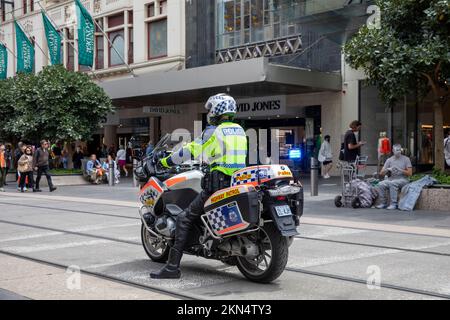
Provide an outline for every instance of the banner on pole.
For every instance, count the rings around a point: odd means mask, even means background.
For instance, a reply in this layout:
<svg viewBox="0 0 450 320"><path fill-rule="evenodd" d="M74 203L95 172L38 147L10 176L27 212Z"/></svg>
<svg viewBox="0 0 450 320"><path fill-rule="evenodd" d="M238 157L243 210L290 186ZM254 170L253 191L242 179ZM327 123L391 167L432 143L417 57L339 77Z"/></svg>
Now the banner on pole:
<svg viewBox="0 0 450 320"><path fill-rule="evenodd" d="M77 16L78 40L78 61L79 65L83 65L91 67L93 66L94 52L94 31L95 33L94 23L93 19L89 13L81 3L80 0L75 1Z"/></svg>
<svg viewBox="0 0 450 320"><path fill-rule="evenodd" d="M0 43L0 79L6 79L7 75L7 67L8 63L7 56L7 49L4 45Z"/></svg>
<svg viewBox="0 0 450 320"><path fill-rule="evenodd" d="M54 65L61 64L61 36L59 33L47 17L43 10L42 12L43 22L44 24L47 41L50 59L53 66Z"/></svg>
<svg viewBox="0 0 450 320"><path fill-rule="evenodd" d="M15 20L16 39L17 49L17 72L32 73L34 69L34 63L35 51L33 46L30 40Z"/></svg>

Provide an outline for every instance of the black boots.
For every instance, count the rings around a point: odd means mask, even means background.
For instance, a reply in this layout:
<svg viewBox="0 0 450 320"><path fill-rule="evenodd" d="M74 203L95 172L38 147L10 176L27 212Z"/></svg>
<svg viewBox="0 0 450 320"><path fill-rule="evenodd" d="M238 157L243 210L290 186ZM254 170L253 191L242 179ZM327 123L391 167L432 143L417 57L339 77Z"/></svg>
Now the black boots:
<svg viewBox="0 0 450 320"><path fill-rule="evenodd" d="M150 277L153 279L179 279L181 275L180 268L179 270L180 263L183 253L172 247L170 250L168 261L166 265L159 271L150 273Z"/></svg>

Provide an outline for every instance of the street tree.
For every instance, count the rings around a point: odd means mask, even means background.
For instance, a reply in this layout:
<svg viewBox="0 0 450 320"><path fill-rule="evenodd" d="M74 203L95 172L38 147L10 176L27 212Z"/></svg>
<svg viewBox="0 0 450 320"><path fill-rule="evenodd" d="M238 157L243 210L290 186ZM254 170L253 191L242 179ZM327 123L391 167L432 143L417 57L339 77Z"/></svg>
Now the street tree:
<svg viewBox="0 0 450 320"><path fill-rule="evenodd" d="M374 85L379 89L381 97L390 107L407 94L417 90L421 99L428 96L433 99L434 123L434 142L435 165L437 169L444 170L443 137L443 109L448 106L450 95L448 79L450 78L450 0L377 0L375 4L379 7L381 14L381 22L379 26L363 26L355 36L345 44L344 49L346 60L353 68L363 70L368 78L368 83Z"/></svg>
<svg viewBox="0 0 450 320"><path fill-rule="evenodd" d="M58 139L69 142L79 140L90 140L94 131L98 128L99 124L106 119L107 114L113 111L113 107L111 101L102 88L98 86L84 73L68 71L61 65L46 67L36 75L30 75L20 74L11 80L15 103L13 117L6 123L6 130L12 135L37 141L42 138L53 139Z"/></svg>
<svg viewBox="0 0 450 320"><path fill-rule="evenodd" d="M0 141L7 141L11 140L11 136L9 132L6 127L7 123L12 117L14 113L14 96L12 92L12 83L11 79L6 79L4 80L0 80Z"/></svg>

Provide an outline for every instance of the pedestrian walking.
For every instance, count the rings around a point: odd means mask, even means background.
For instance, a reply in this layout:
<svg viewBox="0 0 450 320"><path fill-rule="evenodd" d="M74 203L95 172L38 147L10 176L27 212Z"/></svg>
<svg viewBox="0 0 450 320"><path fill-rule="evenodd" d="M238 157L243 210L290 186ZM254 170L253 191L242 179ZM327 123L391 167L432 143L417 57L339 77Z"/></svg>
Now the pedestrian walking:
<svg viewBox="0 0 450 320"><path fill-rule="evenodd" d="M124 146L120 145L119 150L117 153L117 157L116 158L118 162L119 168L125 172L127 178L128 176L128 171L126 167L126 151L124 147Z"/></svg>
<svg viewBox="0 0 450 320"><path fill-rule="evenodd" d="M33 157L33 167L37 172L36 184L35 188L32 192L41 192L39 186L41 178L43 174L45 175L47 180L50 192L54 192L57 188L53 186L53 184L49 170L49 142L45 140L41 140L41 147L36 150Z"/></svg>
<svg viewBox="0 0 450 320"><path fill-rule="evenodd" d="M324 179L329 179L330 175L329 174L332 168L333 158L332 152L331 145L330 143L331 139L330 135L325 135L324 140L321 145L319 152L318 157L319 162L321 162L323 166L323 170L322 175Z"/></svg>
<svg viewBox="0 0 450 320"><path fill-rule="evenodd" d="M72 158L74 169L81 169L82 167L82 161L84 158L84 154L80 146L78 146L77 145L76 150L73 155Z"/></svg>
<svg viewBox="0 0 450 320"><path fill-rule="evenodd" d="M68 169L69 154L68 150L66 146L64 146L61 152L61 160L63 168L64 169Z"/></svg>
<svg viewBox="0 0 450 320"><path fill-rule="evenodd" d="M363 141L358 142L356 137L356 133L360 131L362 125L360 121L356 120L351 122L349 130L345 133L344 140L344 161L349 162L354 162L359 155L361 146L365 145L367 143Z"/></svg>
<svg viewBox="0 0 450 320"><path fill-rule="evenodd" d="M61 149L60 143L58 140L53 146L52 144L51 152L53 160L53 168L58 169L61 167L62 147Z"/></svg>
<svg viewBox="0 0 450 320"><path fill-rule="evenodd" d="M12 148L10 144L7 145L5 145L5 150L6 168L6 172L5 174L7 178L7 176L11 168L12 170L13 166L12 151ZM5 181L4 185L6 186L7 185L6 180Z"/></svg>
<svg viewBox="0 0 450 320"><path fill-rule="evenodd" d="M5 192L4 187L4 186L6 179L6 157L5 146L4 144L0 144L0 192Z"/></svg>
<svg viewBox="0 0 450 320"><path fill-rule="evenodd" d="M19 185L21 193L22 192L24 192L25 186L28 179L28 184L30 189L31 187L34 191L33 184L33 157L32 148L31 146L27 146L24 153L18 161L18 170L20 173L20 180Z"/></svg>

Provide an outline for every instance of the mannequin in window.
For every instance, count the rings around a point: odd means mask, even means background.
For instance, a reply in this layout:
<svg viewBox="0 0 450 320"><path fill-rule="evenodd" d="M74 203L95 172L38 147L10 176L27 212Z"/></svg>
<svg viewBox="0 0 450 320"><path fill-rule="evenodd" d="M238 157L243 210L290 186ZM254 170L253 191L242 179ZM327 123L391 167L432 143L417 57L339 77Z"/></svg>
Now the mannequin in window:
<svg viewBox="0 0 450 320"><path fill-rule="evenodd" d="M380 170L380 168L385 162L389 156L391 151L391 144L386 132L380 132L378 143L378 173Z"/></svg>

